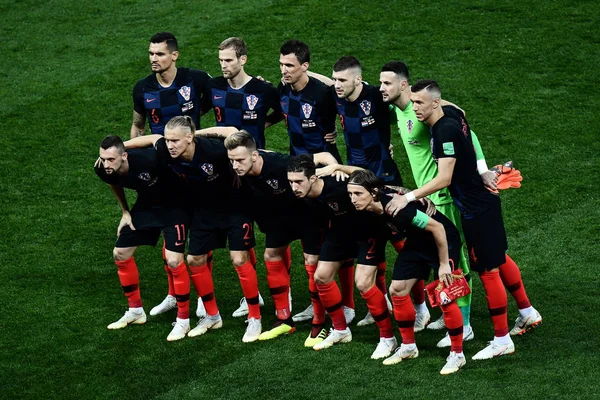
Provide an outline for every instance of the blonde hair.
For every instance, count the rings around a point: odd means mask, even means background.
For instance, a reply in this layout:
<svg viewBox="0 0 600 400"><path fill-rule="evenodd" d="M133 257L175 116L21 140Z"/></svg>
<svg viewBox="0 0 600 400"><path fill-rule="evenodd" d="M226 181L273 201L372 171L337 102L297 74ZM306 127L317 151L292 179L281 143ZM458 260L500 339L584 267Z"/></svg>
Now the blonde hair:
<svg viewBox="0 0 600 400"><path fill-rule="evenodd" d="M218 50L225 50L232 47L235 51L237 59L244 55L247 55L247 46L244 40L240 38L236 37L232 37L225 40L219 45Z"/></svg>
<svg viewBox="0 0 600 400"><path fill-rule="evenodd" d="M170 130L178 128L182 128L186 129L190 131L190 133L195 134L196 128L193 119L189 116L176 116L168 121L165 127L165 130L168 129Z"/></svg>
<svg viewBox="0 0 600 400"><path fill-rule="evenodd" d="M227 150L233 150L239 147L246 147L251 153L257 149L256 143L254 139L246 130L241 130L232 134L225 139L224 144Z"/></svg>

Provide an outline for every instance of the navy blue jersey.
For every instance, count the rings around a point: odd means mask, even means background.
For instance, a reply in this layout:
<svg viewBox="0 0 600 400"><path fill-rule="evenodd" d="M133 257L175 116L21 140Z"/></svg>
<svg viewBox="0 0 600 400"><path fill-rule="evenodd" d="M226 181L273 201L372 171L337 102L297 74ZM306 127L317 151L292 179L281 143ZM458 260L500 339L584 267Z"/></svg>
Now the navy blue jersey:
<svg viewBox="0 0 600 400"><path fill-rule="evenodd" d="M303 154L313 154L328 151L338 158L337 148L325 141L324 136L335 131L335 117L337 113L332 92L325 84L313 78L309 78L308 84L299 92L292 90L291 85L279 84L280 101L281 109L285 119L290 141L290 154L294 155Z"/></svg>
<svg viewBox="0 0 600 400"><path fill-rule="evenodd" d="M239 192L234 186L234 178L230 163L222 140L194 137L195 151L192 161L188 162L178 158L171 158L164 137L155 142L159 160L164 164L168 166L180 179L185 184L187 194L195 207L202 208L225 210L232 210L239 206Z"/></svg>
<svg viewBox="0 0 600 400"><path fill-rule="evenodd" d="M402 185L400 173L389 152L390 140L390 117L388 105L384 103L378 88L364 83L362 90L358 98L351 102L346 99L339 99L333 87L331 89L335 98L338 112L343 131L347 149L347 165L357 166L371 171L387 184Z"/></svg>
<svg viewBox="0 0 600 400"><path fill-rule="evenodd" d="M279 95L277 90L274 86L253 77L247 84L238 89L232 88L224 77L216 77L209 81L211 105L214 109L216 126L231 126L248 131L255 140L259 149L264 149L266 144L264 132L267 113L272 110L277 114L281 113L279 102Z"/></svg>
<svg viewBox="0 0 600 400"><path fill-rule="evenodd" d="M394 231L402 233L406 238L402 253L414 252L422 254L438 254L437 247L435 240L432 234L424 230L428 218L430 218L442 224L445 230L447 242L450 249L458 249L462 246L459 232L455 225L445 216L439 211L430 217L426 217L426 207L419 202L411 202L394 216L384 213L383 215L390 229ZM386 194L396 193L395 191L385 187L380 197L384 209L393 198Z"/></svg>
<svg viewBox="0 0 600 400"><path fill-rule="evenodd" d="M209 100L208 81L210 77L206 72L187 68L177 68L177 74L171 86L167 87L160 86L155 73L137 82L133 90L134 109L137 113L147 116L150 130L152 134L164 134L164 128L167 122L174 117L186 115L192 117L197 128L200 128L200 111L210 107L205 104Z"/></svg>
<svg viewBox="0 0 600 400"><path fill-rule="evenodd" d="M105 171L103 167L95 167L95 172L101 180L109 184L113 184L134 190L138 193L136 204L137 208L150 208L164 205L165 198L162 197L165 190L165 177L161 174L161 170L155 149L151 148L133 149L127 151L127 158L129 167L127 173L120 175L114 173L109 175Z"/></svg>
<svg viewBox="0 0 600 400"><path fill-rule="evenodd" d="M489 209L491 205L497 203L497 195L489 191L485 186L478 172L476 156L472 141L471 130L463 113L453 106L443 106L444 116L435 123L431 130L431 146L434 159L437 163L440 158L455 158L456 160L449 189L454 201L464 218L471 218L480 213Z"/></svg>

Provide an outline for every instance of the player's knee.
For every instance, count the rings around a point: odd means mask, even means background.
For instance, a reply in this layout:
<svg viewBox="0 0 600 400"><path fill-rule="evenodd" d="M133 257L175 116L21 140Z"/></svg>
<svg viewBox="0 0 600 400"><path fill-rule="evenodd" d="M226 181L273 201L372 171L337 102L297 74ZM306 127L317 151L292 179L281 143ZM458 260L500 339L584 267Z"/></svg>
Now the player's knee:
<svg viewBox="0 0 600 400"><path fill-rule="evenodd" d="M128 248L121 248L115 247L113 250L113 256L115 261L124 261L132 257L133 255L133 251L132 251Z"/></svg>
<svg viewBox="0 0 600 400"><path fill-rule="evenodd" d="M317 265L319 258L319 256L317 255L313 255L304 253L304 257L305 265Z"/></svg>
<svg viewBox="0 0 600 400"><path fill-rule="evenodd" d="M201 266L207 263L207 256L205 255L199 255L201 256L195 255L188 255L187 257L187 261L188 265L195 266Z"/></svg>
<svg viewBox="0 0 600 400"><path fill-rule="evenodd" d="M326 284L332 281L333 277L328 274L324 273L319 273L319 271L316 271L314 275L314 279L316 284L321 285Z"/></svg>
<svg viewBox="0 0 600 400"><path fill-rule="evenodd" d="M410 290L410 289L406 283L407 282L401 281L393 281L391 285L390 286L389 292L391 296L404 296L409 294Z"/></svg>
<svg viewBox="0 0 600 400"><path fill-rule="evenodd" d="M232 264L233 262L234 267L240 267L247 263L249 260L249 254L245 252L238 252L235 254L231 254L230 256Z"/></svg>
<svg viewBox="0 0 600 400"><path fill-rule="evenodd" d="M283 254L275 249L271 249L267 248L264 253L264 258L265 262L277 262L282 260L285 254L285 251L284 254Z"/></svg>
<svg viewBox="0 0 600 400"><path fill-rule="evenodd" d="M374 283L369 279L361 278L357 277L355 281L357 289L362 293L364 293L371 289L374 285Z"/></svg>
<svg viewBox="0 0 600 400"><path fill-rule="evenodd" d="M183 254L176 253L174 254L170 254L166 256L166 262L169 268L177 268L184 261L184 257Z"/></svg>

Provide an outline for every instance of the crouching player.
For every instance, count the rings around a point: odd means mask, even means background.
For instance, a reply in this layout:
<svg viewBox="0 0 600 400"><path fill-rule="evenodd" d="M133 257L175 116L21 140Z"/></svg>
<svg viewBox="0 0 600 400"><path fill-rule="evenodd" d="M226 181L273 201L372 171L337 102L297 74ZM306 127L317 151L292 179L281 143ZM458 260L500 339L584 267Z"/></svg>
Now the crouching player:
<svg viewBox="0 0 600 400"><path fill-rule="evenodd" d="M392 229L405 232L406 240L403 250L398 256L394 265L393 278L390 290L395 316L402 339L402 344L391 357L385 359L382 364L389 365L396 364L406 359L418 357L419 353L415 341L414 331L415 311L410 295L411 288L419 280L428 278L432 268L436 279L438 276L445 285L450 285L452 281L451 266L459 260L461 245L459 232L449 219L439 212L428 218L423 206L414 202L393 217L384 213L385 205L393 198L387 195L395 193L392 189L384 187L382 182L370 171L360 170L352 173L348 181L348 191L352 202L357 210L368 211L377 215L383 215ZM456 372L466 363L462 348L463 324L462 315L456 302L441 306L445 323L451 340L451 351L446 363L439 373L444 375Z"/></svg>

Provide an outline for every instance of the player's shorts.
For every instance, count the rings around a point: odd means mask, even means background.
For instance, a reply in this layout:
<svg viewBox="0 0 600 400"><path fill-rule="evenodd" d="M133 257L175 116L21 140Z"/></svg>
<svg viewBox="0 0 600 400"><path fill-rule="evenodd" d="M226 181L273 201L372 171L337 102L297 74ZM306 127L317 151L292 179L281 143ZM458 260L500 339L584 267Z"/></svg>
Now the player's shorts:
<svg viewBox="0 0 600 400"><path fill-rule="evenodd" d="M250 217L236 212L232 210L230 211L211 209L205 209L195 208L190 230L188 253L191 255L201 255L206 254L210 251L219 248L224 248L227 242L231 251L247 251L255 246L255 241L253 225L253 221Z"/></svg>
<svg viewBox="0 0 600 400"><path fill-rule="evenodd" d="M319 255L324 237L324 232L325 228L321 222L315 219L311 219L310 216L297 217L289 216L281 216L276 219L270 219L257 221L260 229L265 235L265 248L277 248L285 246L296 240L301 240L304 252L313 255Z"/></svg>
<svg viewBox="0 0 600 400"><path fill-rule="evenodd" d="M342 217L330 219L330 224L326 231L320 255L320 261L328 261L333 262L346 260L352 258L357 258L357 263L367 265L376 265L385 260L385 246L387 242L388 231L382 229L377 232L376 227L357 218L368 216L368 214L361 215L358 217Z"/></svg>
<svg viewBox="0 0 600 400"><path fill-rule="evenodd" d="M392 279L401 281L411 279L424 280L428 280L432 269L434 272L434 279L438 279L439 259L437 252L432 252L412 251L405 246L403 250L398 256L395 262ZM460 257L461 246L460 241L449 239L450 243L448 248L450 264L452 269L456 268Z"/></svg>
<svg viewBox="0 0 600 400"><path fill-rule="evenodd" d="M496 268L505 263L508 246L502 215L500 201L498 198L488 210L472 218L462 220L463 230L465 237L471 265L471 270L479 272L484 272Z"/></svg>
<svg viewBox="0 0 600 400"><path fill-rule="evenodd" d="M121 231L116 243L115 247L119 248L134 247L143 245L156 246L161 233L162 232L167 250L184 254L189 222L191 215L188 210L176 208L164 208L138 209L134 206L131 211L132 221L135 230L132 230L129 226L125 226Z"/></svg>

